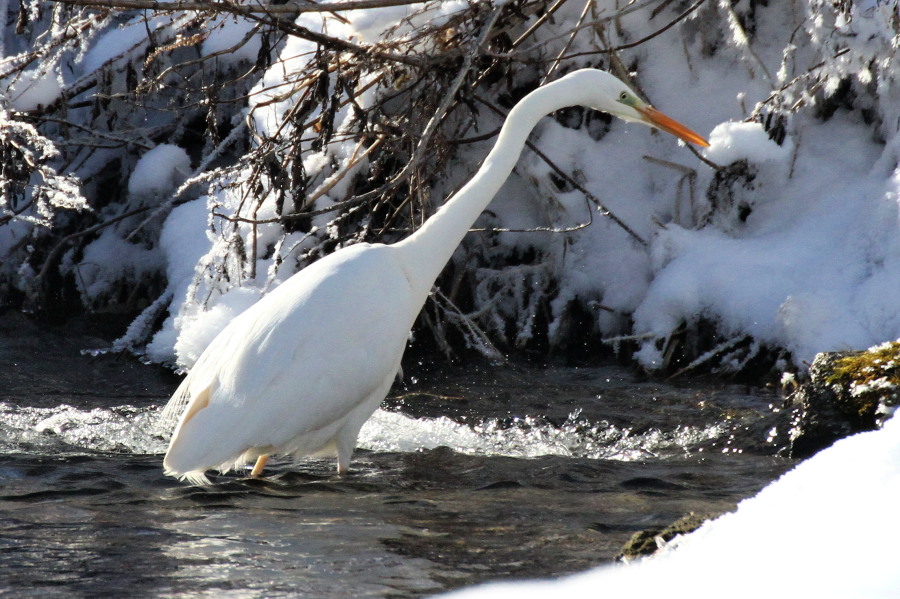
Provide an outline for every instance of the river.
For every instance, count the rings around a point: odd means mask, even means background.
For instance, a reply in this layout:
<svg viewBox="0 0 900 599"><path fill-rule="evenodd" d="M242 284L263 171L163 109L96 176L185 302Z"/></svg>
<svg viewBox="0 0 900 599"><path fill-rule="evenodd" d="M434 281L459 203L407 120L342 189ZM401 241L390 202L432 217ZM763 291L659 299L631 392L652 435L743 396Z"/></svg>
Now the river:
<svg viewBox="0 0 900 599"><path fill-rule="evenodd" d="M8 311L0 320L0 597L373 597L396 598L419 597L483 581L562 575L611 561L634 531L667 524L689 512L725 512L787 470L793 462L776 456L781 437L767 423L781 400L763 389L699 380L671 384L641 379L622 366L554 366L488 365L415 367L364 428L350 474L337 476L333 460L272 461L266 479L250 480L239 475L217 476L210 487L191 487L161 474L165 441L155 429L155 418L179 380L172 373L129 357L93 351L106 343L81 331L36 326Z"/></svg>

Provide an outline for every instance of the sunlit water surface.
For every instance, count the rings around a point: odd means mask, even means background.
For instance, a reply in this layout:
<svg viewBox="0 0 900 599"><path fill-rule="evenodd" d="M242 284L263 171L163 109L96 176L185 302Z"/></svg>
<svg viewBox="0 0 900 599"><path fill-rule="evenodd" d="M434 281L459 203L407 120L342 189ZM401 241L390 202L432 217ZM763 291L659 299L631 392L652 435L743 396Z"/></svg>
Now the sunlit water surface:
<svg viewBox="0 0 900 599"><path fill-rule="evenodd" d="M48 333L12 338L0 325L0 357L6 365L0 407L0 594L18 597L171 597L418 597L485 580L560 575L610 561L634 531L667 524L688 512L722 512L755 492L791 465L774 456L779 431L769 431L761 443L758 433L777 398L757 390L703 383L678 386L639 381L622 368L528 368L508 366L449 369L396 386L384 408L364 427L350 475L336 476L331 460L273 461L268 478L253 481L238 475L220 476L206 488L189 487L161 474L161 456L166 444L155 428L156 416L178 380L158 370L119 356L80 354L87 340Z"/></svg>

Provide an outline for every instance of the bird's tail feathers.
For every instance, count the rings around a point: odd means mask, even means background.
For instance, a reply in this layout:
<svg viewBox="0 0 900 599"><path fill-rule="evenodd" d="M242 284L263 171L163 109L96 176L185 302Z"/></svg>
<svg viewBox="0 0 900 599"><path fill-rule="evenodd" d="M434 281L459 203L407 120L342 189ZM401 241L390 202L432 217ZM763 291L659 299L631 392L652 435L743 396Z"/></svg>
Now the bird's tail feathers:
<svg viewBox="0 0 900 599"><path fill-rule="evenodd" d="M185 481L194 486L207 486L212 484L208 477L206 475L204 471L199 470L180 473L165 469L165 475L176 477L181 481Z"/></svg>
<svg viewBox="0 0 900 599"><path fill-rule="evenodd" d="M157 423L158 430L168 435L173 431L178 422L185 407L189 402L191 398L189 391L191 378L190 373L181 383L167 403L160 414Z"/></svg>

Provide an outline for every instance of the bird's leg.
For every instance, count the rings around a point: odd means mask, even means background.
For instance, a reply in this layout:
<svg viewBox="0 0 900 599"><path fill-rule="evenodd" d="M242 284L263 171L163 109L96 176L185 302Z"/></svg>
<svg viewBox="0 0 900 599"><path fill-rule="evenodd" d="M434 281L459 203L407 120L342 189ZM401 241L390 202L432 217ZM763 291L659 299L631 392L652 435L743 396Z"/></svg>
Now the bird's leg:
<svg viewBox="0 0 900 599"><path fill-rule="evenodd" d="M362 424L357 425L351 424L342 428L334 438L337 456L337 471L340 476L348 473L352 456L356 443L358 434Z"/></svg>
<svg viewBox="0 0 900 599"><path fill-rule="evenodd" d="M265 454L260 456L259 456L251 472L250 476L255 478L261 475L268 461L269 456Z"/></svg>

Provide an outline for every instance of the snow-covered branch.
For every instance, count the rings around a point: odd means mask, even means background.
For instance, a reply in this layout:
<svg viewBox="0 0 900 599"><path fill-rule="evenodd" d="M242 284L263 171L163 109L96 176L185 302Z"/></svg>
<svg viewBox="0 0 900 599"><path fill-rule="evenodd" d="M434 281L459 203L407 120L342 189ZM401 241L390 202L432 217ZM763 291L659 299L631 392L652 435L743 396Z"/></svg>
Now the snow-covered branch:
<svg viewBox="0 0 900 599"><path fill-rule="evenodd" d="M296 15L306 13L329 13L356 10L375 9L418 4L423 4L426 0L349 0L345 2L314 2L292 1L281 4L244 4L219 0L201 2L152 0L51 0L61 4L120 10L189 11L212 12L241 12L238 14L256 13L286 15Z"/></svg>

